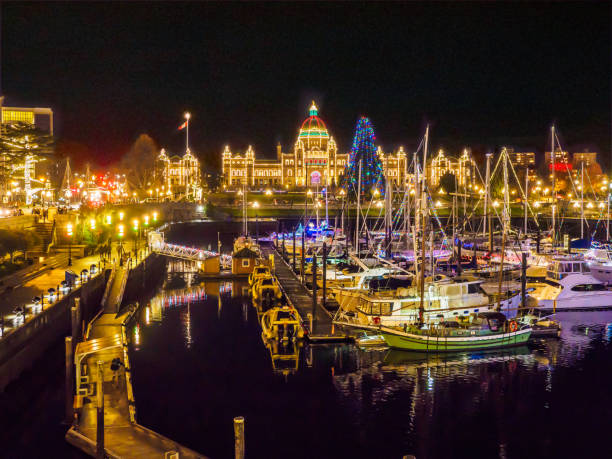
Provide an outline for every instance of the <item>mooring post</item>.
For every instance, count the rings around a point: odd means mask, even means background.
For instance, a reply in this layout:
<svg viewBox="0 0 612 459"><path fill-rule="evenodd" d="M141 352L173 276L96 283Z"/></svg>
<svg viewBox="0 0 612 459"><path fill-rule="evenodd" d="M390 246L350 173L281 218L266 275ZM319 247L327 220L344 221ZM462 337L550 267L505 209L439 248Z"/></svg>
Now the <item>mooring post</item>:
<svg viewBox="0 0 612 459"><path fill-rule="evenodd" d="M73 420L73 371L74 367L73 360L74 356L72 338L68 336L65 339L65 424L71 424Z"/></svg>
<svg viewBox="0 0 612 459"><path fill-rule="evenodd" d="M312 313L308 312L307 315L309 326L309 333L312 333L313 325L313 318Z"/></svg>
<svg viewBox="0 0 612 459"><path fill-rule="evenodd" d="M315 321L316 319L317 295L317 257L316 252L313 252L312 261L312 314Z"/></svg>
<svg viewBox="0 0 612 459"><path fill-rule="evenodd" d="M245 455L245 436L244 421L244 417L235 417L234 420L235 449L235 459L244 459Z"/></svg>
<svg viewBox="0 0 612 459"><path fill-rule="evenodd" d="M293 249L292 262L292 266L294 273L296 270L296 227L294 227L293 232Z"/></svg>
<svg viewBox="0 0 612 459"><path fill-rule="evenodd" d="M287 259L286 254L285 235L285 231L284 224L281 225L282 241L282 257L285 261Z"/></svg>
<svg viewBox="0 0 612 459"><path fill-rule="evenodd" d="M103 361L97 361L97 392L96 396L97 402L97 425L96 448L96 459L105 459L104 434L104 391L103 386L104 380L103 365Z"/></svg>
<svg viewBox="0 0 612 459"><path fill-rule="evenodd" d="M521 272L521 306L524 310L526 307L526 283L527 261L527 253L523 251L522 255Z"/></svg>
<svg viewBox="0 0 612 459"><path fill-rule="evenodd" d="M302 233L301 255L301 280L303 286L305 283L305 228Z"/></svg>
<svg viewBox="0 0 612 459"><path fill-rule="evenodd" d="M79 297L74 299L74 304L71 308L71 327L72 347L73 345L72 351L73 355L75 351L77 343L79 342L81 337L80 335L81 315L80 301Z"/></svg>
<svg viewBox="0 0 612 459"><path fill-rule="evenodd" d="M322 252L323 250L322 257L322 305L324 309L326 306L326 283L327 261L327 247L325 241L322 246Z"/></svg>

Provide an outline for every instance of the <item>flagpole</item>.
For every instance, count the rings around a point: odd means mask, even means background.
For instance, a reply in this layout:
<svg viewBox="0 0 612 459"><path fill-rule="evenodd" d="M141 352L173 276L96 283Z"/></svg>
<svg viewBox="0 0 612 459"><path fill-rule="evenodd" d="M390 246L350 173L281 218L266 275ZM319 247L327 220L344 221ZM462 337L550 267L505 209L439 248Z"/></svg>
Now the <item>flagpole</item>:
<svg viewBox="0 0 612 459"><path fill-rule="evenodd" d="M188 112L186 112L184 116L185 116L186 122L186 153L189 149L188 145L189 135L189 125L190 113Z"/></svg>

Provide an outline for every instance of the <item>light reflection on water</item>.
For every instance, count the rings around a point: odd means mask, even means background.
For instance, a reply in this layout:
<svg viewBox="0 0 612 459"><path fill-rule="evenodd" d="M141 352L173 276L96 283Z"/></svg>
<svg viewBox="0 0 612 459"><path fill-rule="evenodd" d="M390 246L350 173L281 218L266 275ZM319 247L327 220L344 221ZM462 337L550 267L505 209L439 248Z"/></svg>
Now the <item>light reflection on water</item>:
<svg viewBox="0 0 612 459"><path fill-rule="evenodd" d="M598 450L599 431L612 420L608 385L611 378L612 358L610 343L612 311L558 313L563 326L561 339L543 339L526 346L499 351L428 355L387 349L365 351L351 345L334 346L288 345L262 341L256 311L245 294L248 290L243 282L206 282L200 285L164 291L151 300L149 314L143 307L132 349L138 421L211 457L230 457L233 449L231 417L242 414L247 420L247 450L250 457L401 457L404 453L425 457L548 457L573 454L583 457ZM307 437L296 450L295 435ZM166 390L160 398L160 384ZM583 414L591 412L596 421Z"/></svg>

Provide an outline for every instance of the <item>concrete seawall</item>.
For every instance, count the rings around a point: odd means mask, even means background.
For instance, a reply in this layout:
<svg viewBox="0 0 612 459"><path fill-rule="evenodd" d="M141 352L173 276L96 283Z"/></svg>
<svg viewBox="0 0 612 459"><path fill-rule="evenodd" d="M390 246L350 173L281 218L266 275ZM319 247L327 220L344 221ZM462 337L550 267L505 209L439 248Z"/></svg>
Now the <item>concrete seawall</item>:
<svg viewBox="0 0 612 459"><path fill-rule="evenodd" d="M104 290L107 277L107 273L102 273L81 287L74 290L54 304L46 308L39 314L29 319L21 326L7 333L2 339L0 347L0 391L4 390L7 385L18 378L22 372L30 367L36 359L43 355L46 349L63 336L69 335L71 328L70 310L75 298L80 298L83 322L87 323L97 312Z"/></svg>

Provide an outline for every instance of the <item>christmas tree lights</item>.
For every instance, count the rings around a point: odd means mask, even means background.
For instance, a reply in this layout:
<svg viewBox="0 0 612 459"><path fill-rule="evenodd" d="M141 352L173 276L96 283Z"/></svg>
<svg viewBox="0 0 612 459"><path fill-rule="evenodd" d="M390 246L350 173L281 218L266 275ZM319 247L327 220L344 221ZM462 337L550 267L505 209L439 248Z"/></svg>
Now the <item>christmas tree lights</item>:
<svg viewBox="0 0 612 459"><path fill-rule="evenodd" d="M365 117L361 117L357 123L354 139L343 181L343 186L348 187L348 191L355 193L357 189L357 183L359 179L360 162L361 160L361 187L362 193L370 192L375 188L382 191L385 187L383 168L382 163L377 153L376 147L374 143L376 139L372 125L369 119Z"/></svg>

